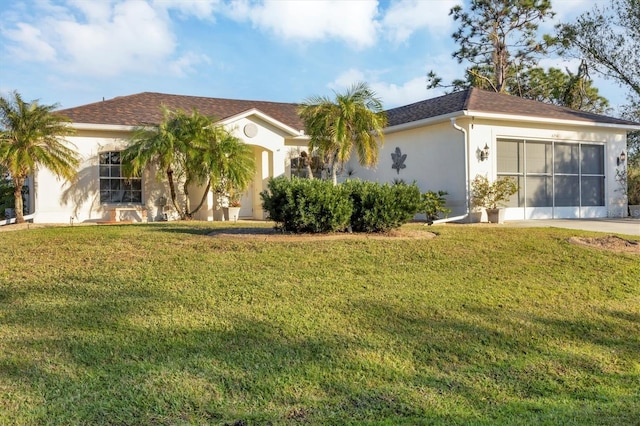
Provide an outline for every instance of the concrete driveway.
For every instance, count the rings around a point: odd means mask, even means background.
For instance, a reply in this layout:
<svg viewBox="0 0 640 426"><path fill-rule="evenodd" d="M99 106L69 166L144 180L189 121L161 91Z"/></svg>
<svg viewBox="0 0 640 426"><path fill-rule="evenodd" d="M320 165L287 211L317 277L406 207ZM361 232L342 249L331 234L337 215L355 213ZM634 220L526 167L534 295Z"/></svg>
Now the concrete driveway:
<svg viewBox="0 0 640 426"><path fill-rule="evenodd" d="M582 230L606 233L611 234L619 234L640 236L640 219L636 218L602 218L600 219L559 219L539 220L517 221L506 221L503 226L516 227L551 227Z"/></svg>

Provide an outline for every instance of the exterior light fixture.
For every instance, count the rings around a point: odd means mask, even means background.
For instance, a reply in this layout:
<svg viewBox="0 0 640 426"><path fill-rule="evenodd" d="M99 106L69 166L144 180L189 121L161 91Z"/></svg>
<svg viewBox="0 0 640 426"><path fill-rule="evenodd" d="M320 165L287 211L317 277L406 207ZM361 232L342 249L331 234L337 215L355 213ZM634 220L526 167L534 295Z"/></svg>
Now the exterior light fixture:
<svg viewBox="0 0 640 426"><path fill-rule="evenodd" d="M626 160L626 155L624 151L622 151L620 155L617 158L617 165L619 166L625 162Z"/></svg>
<svg viewBox="0 0 640 426"><path fill-rule="evenodd" d="M487 160L489 156L489 148L487 144L485 144L485 146L480 152L480 157L481 161Z"/></svg>

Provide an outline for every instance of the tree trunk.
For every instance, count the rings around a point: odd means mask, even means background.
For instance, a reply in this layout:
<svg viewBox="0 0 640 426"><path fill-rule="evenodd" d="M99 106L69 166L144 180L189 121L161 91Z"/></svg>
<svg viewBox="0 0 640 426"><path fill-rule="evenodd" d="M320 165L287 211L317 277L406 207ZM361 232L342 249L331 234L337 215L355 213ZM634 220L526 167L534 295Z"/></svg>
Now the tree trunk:
<svg viewBox="0 0 640 426"><path fill-rule="evenodd" d="M311 164L312 162L311 157L307 158L305 158L305 164L307 172L308 178L309 179L314 179L313 172Z"/></svg>
<svg viewBox="0 0 640 426"><path fill-rule="evenodd" d="M338 182L337 181L337 166L336 162L333 162L331 168L332 177L333 185L336 186L337 186Z"/></svg>
<svg viewBox="0 0 640 426"><path fill-rule="evenodd" d="M181 218L183 215L177 203L176 197L175 184L173 178L173 170L169 168L166 171L167 178L169 185L170 193L172 204L180 216Z"/></svg>
<svg viewBox="0 0 640 426"><path fill-rule="evenodd" d="M207 197L211 187L211 179L209 179L205 190L200 202L196 208L193 211L189 212L189 216L191 216L200 210L200 209L206 200Z"/></svg>
<svg viewBox="0 0 640 426"><path fill-rule="evenodd" d="M184 212L181 216L181 218L185 220L189 220L192 218L190 210L190 204L189 191L188 187L190 183L190 179L185 179L185 181L183 185L183 190L185 198L185 205Z"/></svg>
<svg viewBox="0 0 640 426"><path fill-rule="evenodd" d="M18 176L13 178L14 186L14 209L15 213L16 223L24 223L25 221L23 213L24 208L23 204L22 191L25 181L25 178L21 176Z"/></svg>

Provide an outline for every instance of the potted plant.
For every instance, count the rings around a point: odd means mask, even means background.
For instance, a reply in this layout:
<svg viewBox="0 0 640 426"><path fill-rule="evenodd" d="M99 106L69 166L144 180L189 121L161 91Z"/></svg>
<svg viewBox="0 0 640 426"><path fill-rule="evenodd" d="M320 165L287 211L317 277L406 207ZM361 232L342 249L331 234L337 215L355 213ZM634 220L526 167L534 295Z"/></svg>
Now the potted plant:
<svg viewBox="0 0 640 426"><path fill-rule="evenodd" d="M228 137L224 138L218 142L219 155L217 157L212 178L212 183L213 191L218 195L218 206L223 208L226 220L232 220L236 221L239 217L239 213L241 205L240 200L242 195L249 187L255 172L255 160L252 146L247 145L237 138L228 135Z"/></svg>
<svg viewBox="0 0 640 426"><path fill-rule="evenodd" d="M229 192L228 197L227 220L236 222L239 217L241 207L241 203L240 199L242 195L234 189Z"/></svg>
<svg viewBox="0 0 640 426"><path fill-rule="evenodd" d="M471 203L474 208L482 208L486 209L488 221L494 223L504 223L504 209L500 208L504 206L511 196L515 194L518 190L518 186L516 180L511 177L502 177L490 183L486 176L478 175L474 178L471 187Z"/></svg>

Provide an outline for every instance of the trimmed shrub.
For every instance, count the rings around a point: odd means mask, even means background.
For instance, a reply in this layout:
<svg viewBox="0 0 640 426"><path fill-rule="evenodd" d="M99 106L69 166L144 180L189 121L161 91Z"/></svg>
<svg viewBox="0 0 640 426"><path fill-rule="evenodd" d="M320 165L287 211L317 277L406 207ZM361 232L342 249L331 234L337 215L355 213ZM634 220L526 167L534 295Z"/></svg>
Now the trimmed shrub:
<svg viewBox="0 0 640 426"><path fill-rule="evenodd" d="M305 179L279 177L270 179L267 190L261 192L263 208L268 214L269 218L275 222L277 226L285 231L300 233L308 232L313 233L321 233L341 231L347 228L352 214L352 204L348 194L342 186L334 186L332 182L315 179L311 180Z"/></svg>
<svg viewBox="0 0 640 426"><path fill-rule="evenodd" d="M425 211L427 222L430 225L439 218L440 213L445 214L445 215L451 212L451 209L445 207L446 201L444 196L449 194L445 191L428 191L422 195L422 199L424 204L423 210Z"/></svg>
<svg viewBox="0 0 640 426"><path fill-rule="evenodd" d="M353 212L351 216L351 225L354 232L384 232L396 228L409 221L423 208L420 191L415 183L410 185L403 183L399 183L392 185L387 184L381 185L374 182L354 180L342 184L349 194L353 204Z"/></svg>
<svg viewBox="0 0 640 426"><path fill-rule="evenodd" d="M270 219L276 222L276 226L286 231L301 233L305 232L316 233L342 231L350 226L354 232L383 232L396 228L409 221L419 212L423 210L425 205L419 189L415 183L410 185L403 183L381 185L374 182L354 180L335 186L330 181L280 177L269 180L268 189L260 193L262 204Z"/></svg>

